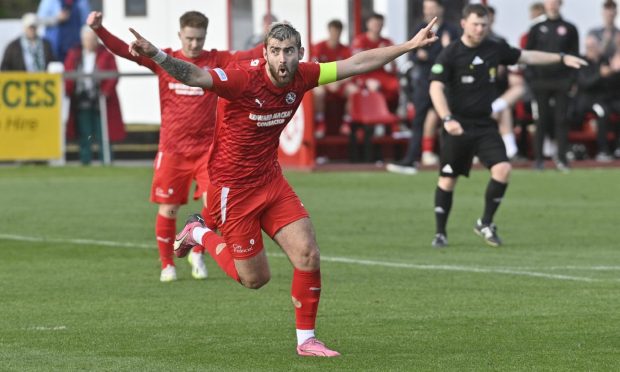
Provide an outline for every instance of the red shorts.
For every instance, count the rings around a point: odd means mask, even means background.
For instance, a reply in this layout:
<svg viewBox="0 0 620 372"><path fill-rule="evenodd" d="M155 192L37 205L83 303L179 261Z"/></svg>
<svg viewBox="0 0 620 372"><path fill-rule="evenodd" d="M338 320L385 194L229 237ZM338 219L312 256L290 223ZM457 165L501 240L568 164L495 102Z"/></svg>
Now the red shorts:
<svg viewBox="0 0 620 372"><path fill-rule="evenodd" d="M216 223L234 259L248 259L261 252L264 246L262 238L261 229L265 231L271 238L283 227L293 222L309 216L301 201L283 176L279 176L267 184L259 187L239 189L215 186L210 184L208 190L208 199L209 213Z"/></svg>
<svg viewBox="0 0 620 372"><path fill-rule="evenodd" d="M209 178L207 170L207 152L195 157L189 158L179 154L171 153L158 152L154 162L154 172L150 200L155 203L160 204L173 204L177 205L186 204L188 200L188 195L193 180L197 181L197 188L194 197L196 200L202 192L206 192L209 182Z"/></svg>

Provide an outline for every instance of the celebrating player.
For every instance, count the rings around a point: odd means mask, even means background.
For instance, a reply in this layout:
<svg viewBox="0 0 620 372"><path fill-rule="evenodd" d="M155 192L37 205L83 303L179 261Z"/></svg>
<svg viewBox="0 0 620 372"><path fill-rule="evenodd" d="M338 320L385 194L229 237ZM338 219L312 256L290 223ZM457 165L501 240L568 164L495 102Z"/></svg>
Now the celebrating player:
<svg viewBox="0 0 620 372"><path fill-rule="evenodd" d="M440 154L440 174L435 196L436 235L431 244L436 247L443 247L447 245L446 225L452 204L453 192L458 177L462 175L467 177L471 168L473 156L477 155L483 165L490 169L491 177L486 190L483 216L475 223L474 231L483 238L486 243L492 246L498 246L502 243L498 235L493 219L506 191L511 168L503 141L498 131L497 123L490 117L495 96L495 83L498 65L512 65L518 63L542 65L562 63L571 68L580 68L588 63L582 59L574 56L536 51L518 50L503 42L494 41L486 37L489 25L487 8L480 4L471 4L464 8L461 23L463 34L461 38L451 44L441 52L432 68L430 94L436 111L443 120L442 143Z"/></svg>
<svg viewBox="0 0 620 372"><path fill-rule="evenodd" d="M158 64L143 56L134 56L129 53L127 44L110 33L102 24L102 12L90 12L86 23L95 31L106 47L119 56L133 61L150 69L158 76L161 114L161 125L159 147L154 166L154 173L150 200L159 205L155 230L162 270L160 276L162 282L174 281L177 277L173 256L173 244L176 228L176 218L181 205L186 204L192 181L196 180L198 187L195 198L202 195L206 204L206 192L209 178L206 166L206 155L211 144L215 125L215 111L217 96L209 91L181 84L166 73ZM262 55L262 46L249 51L232 54L227 51L203 50L209 20L203 13L191 11L180 16L180 30L178 35L183 47L179 50L165 49L169 53L176 58L193 63L200 68L211 68L224 67L234 60L253 57L257 58ZM192 268L192 276L196 279L206 279L207 272L203 257L204 251L203 247L196 247L188 258ZM202 214L210 221L205 209ZM213 223L207 225L214 227Z"/></svg>
<svg viewBox="0 0 620 372"><path fill-rule="evenodd" d="M220 97L217 106L217 120L214 140L207 162L211 183L208 189L208 209L223 237L203 225L199 215L192 215L175 242L176 254L181 257L197 245L204 246L227 275L249 288L259 289L270 280L270 271L261 235L261 228L277 243L288 257L294 269L291 293L296 315L297 341L297 354L304 356L336 356L340 354L316 339L314 330L321 288L319 249L308 213L299 199L283 176L277 158L279 136L300 104L305 92L315 87L376 69L403 54L436 41L431 29L436 21L432 21L412 39L402 44L362 52L344 60L327 63L308 63L300 62L304 54L300 35L289 23L274 23L265 37L264 46L264 58L240 62L235 68L203 70L158 49L132 29L136 39L129 45L132 55L149 57L176 78L185 84L211 90Z"/></svg>

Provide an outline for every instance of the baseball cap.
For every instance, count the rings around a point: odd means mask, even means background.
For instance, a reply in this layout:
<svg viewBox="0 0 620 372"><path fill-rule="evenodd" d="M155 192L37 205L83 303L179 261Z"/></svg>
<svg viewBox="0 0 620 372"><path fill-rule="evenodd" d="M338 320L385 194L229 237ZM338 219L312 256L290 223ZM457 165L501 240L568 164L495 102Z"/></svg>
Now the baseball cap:
<svg viewBox="0 0 620 372"><path fill-rule="evenodd" d="M36 14L34 13L26 13L21 17L23 27L27 27L36 26L38 25L38 19Z"/></svg>

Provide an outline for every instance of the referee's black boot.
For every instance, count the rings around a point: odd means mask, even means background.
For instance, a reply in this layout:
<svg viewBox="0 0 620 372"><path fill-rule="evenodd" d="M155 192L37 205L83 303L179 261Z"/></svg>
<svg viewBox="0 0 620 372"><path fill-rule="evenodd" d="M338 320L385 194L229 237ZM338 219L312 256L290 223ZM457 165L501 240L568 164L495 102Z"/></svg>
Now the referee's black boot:
<svg viewBox="0 0 620 372"><path fill-rule="evenodd" d="M443 248L447 246L448 245L448 241L446 236L445 234L437 233L434 238L432 242L432 246L435 248Z"/></svg>
<svg viewBox="0 0 620 372"><path fill-rule="evenodd" d="M487 224L483 224L479 218L474 227L474 232L478 235L482 237L487 244L494 247L498 247L502 245L502 241L497 234L497 226L493 223Z"/></svg>

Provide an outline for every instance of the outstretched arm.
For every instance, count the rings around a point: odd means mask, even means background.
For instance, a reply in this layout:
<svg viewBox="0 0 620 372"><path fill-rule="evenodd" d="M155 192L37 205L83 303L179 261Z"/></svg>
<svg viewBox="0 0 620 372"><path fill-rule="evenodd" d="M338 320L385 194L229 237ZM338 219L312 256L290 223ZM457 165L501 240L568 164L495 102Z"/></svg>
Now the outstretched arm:
<svg viewBox="0 0 620 372"><path fill-rule="evenodd" d="M189 86L195 86L210 90L213 86L213 81L211 75L205 70L203 70L193 64L177 59L166 54L143 37L133 29L129 29L136 38L129 46L129 51L134 57L143 56L148 57L154 61L171 76L183 83Z"/></svg>
<svg viewBox="0 0 620 372"><path fill-rule="evenodd" d="M86 23L90 28L94 30L97 35L102 42L113 54L132 61L144 66L154 71L156 68L157 64L150 59L142 56L136 57L130 54L126 43L111 33L102 25L102 20L103 16L101 12L92 11L87 18Z"/></svg>
<svg viewBox="0 0 620 372"><path fill-rule="evenodd" d="M437 40L437 36L431 31L437 20L435 17L427 26L419 31L413 38L406 42L401 44L380 48L371 49L358 53L347 59L336 62L337 72L337 80L341 80L356 75L372 71L392 61L398 57L412 50L431 44Z"/></svg>
<svg viewBox="0 0 620 372"><path fill-rule="evenodd" d="M532 50L523 50L519 59L519 63L522 63L530 65L544 65L561 63L572 68L577 69L588 65L587 61L572 55L566 55L559 53L554 53Z"/></svg>

